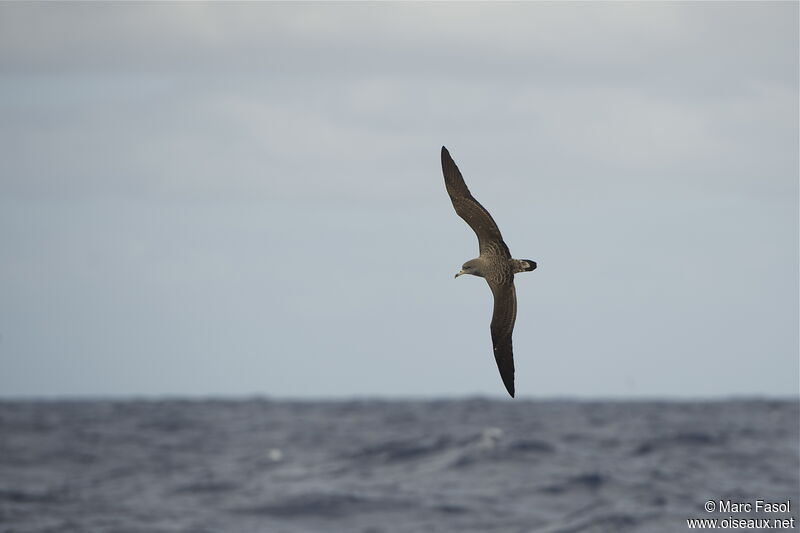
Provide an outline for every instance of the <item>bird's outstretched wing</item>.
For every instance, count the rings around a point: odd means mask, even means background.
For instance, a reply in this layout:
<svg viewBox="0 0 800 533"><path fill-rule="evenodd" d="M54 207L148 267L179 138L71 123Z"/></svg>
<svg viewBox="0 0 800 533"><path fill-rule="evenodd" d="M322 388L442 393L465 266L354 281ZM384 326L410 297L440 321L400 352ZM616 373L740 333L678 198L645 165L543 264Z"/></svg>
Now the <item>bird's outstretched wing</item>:
<svg viewBox="0 0 800 533"><path fill-rule="evenodd" d="M512 281L505 283L497 284L487 281L492 291L494 300L493 314L490 328L495 359L503 382L510 395L514 397L515 393L514 384L514 366L512 344L512 336L516 315L517 305L515 287Z"/></svg>
<svg viewBox="0 0 800 533"><path fill-rule="evenodd" d="M492 254L510 258L510 253L502 237L497 225L489 213L470 193L458 168L446 148L442 146L441 155L441 162L447 191L457 214L471 227L478 237L480 254Z"/></svg>

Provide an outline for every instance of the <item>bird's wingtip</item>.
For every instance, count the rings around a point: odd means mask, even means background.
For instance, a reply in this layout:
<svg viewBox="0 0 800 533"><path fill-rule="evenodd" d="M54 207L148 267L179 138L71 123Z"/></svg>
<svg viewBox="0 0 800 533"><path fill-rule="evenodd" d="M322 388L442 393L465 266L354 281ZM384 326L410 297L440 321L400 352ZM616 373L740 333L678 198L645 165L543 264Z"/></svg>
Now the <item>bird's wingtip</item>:
<svg viewBox="0 0 800 533"><path fill-rule="evenodd" d="M503 383L509 394L513 399L515 396L515 387L513 379L513 375L509 378L506 376L501 376L503 379Z"/></svg>

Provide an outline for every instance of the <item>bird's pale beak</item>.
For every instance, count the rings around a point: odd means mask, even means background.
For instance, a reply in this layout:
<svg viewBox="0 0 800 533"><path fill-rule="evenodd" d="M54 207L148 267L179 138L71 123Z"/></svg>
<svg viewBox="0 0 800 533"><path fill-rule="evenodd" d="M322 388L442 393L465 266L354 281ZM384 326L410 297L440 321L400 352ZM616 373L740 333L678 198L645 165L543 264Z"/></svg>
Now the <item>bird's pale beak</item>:
<svg viewBox="0 0 800 533"><path fill-rule="evenodd" d="M465 274L464 270L463 269L461 270L456 274L455 275L454 279L460 276L461 275Z"/></svg>

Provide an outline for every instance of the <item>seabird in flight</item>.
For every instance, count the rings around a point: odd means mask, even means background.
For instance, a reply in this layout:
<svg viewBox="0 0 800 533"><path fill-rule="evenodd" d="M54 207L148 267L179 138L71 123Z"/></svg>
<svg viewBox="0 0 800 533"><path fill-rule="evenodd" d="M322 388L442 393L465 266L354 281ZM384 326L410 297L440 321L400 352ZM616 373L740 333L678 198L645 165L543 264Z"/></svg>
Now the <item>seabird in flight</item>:
<svg viewBox="0 0 800 533"><path fill-rule="evenodd" d="M442 146L441 159L446 188L456 212L473 230L478 237L479 257L467 261L455 277L466 274L482 277L486 280L493 294L494 306L490 329L495 359L504 385L511 396L515 396L514 379L514 367L512 345L512 335L517 309L514 281L514 274L534 270L537 266L536 261L513 259L497 225L489 213L470 193L458 168L446 148Z"/></svg>

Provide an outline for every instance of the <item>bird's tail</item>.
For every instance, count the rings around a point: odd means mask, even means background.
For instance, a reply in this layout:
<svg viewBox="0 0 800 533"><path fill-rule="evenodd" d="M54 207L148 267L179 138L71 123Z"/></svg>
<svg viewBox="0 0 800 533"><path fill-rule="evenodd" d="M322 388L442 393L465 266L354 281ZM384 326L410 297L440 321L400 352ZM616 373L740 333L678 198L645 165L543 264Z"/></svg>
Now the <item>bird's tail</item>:
<svg viewBox="0 0 800 533"><path fill-rule="evenodd" d="M514 260L516 264L515 265L514 272L516 273L520 272L531 271L537 268L537 262L527 259L523 259L521 260Z"/></svg>

